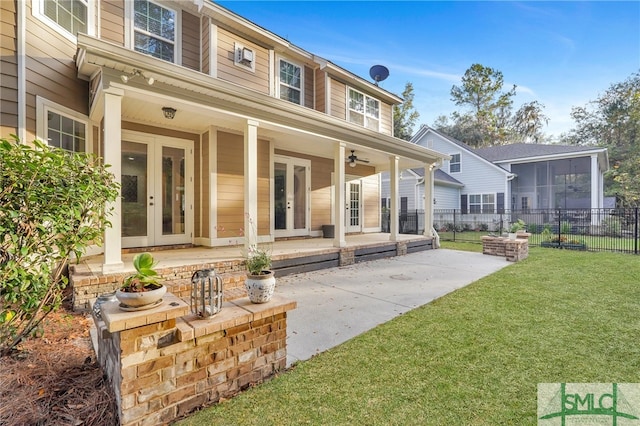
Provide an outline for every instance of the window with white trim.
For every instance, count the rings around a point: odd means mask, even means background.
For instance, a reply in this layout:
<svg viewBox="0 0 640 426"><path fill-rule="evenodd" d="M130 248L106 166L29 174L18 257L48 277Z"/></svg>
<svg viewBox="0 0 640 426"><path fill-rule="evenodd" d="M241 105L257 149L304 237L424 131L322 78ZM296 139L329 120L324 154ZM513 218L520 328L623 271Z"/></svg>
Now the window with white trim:
<svg viewBox="0 0 640 426"><path fill-rule="evenodd" d="M133 13L133 48L137 51L171 62L175 62L176 56L177 15L176 11L147 0L134 0Z"/></svg>
<svg viewBox="0 0 640 426"><path fill-rule="evenodd" d="M495 213L496 204L495 203L495 194L469 194L469 213Z"/></svg>
<svg viewBox="0 0 640 426"><path fill-rule="evenodd" d="M361 125L372 130L379 131L380 102L379 101L349 87L348 92L348 121L354 123Z"/></svg>
<svg viewBox="0 0 640 426"><path fill-rule="evenodd" d="M302 67L287 60L281 59L279 61L279 95L280 99L286 100L296 104L301 104L303 98L302 94L303 82Z"/></svg>
<svg viewBox="0 0 640 426"><path fill-rule="evenodd" d="M73 152L87 152L89 147L89 121L87 117L65 107L61 106L42 98L37 97L37 136L49 145Z"/></svg>
<svg viewBox="0 0 640 426"><path fill-rule="evenodd" d="M449 162L449 172L452 173L456 173L461 171L461 157L460 153L455 153L457 154L451 154L451 158Z"/></svg>
<svg viewBox="0 0 640 426"><path fill-rule="evenodd" d="M61 34L66 38L75 43L78 32L79 33L94 35L94 21L95 3L88 0L33 0L32 5L32 14Z"/></svg>

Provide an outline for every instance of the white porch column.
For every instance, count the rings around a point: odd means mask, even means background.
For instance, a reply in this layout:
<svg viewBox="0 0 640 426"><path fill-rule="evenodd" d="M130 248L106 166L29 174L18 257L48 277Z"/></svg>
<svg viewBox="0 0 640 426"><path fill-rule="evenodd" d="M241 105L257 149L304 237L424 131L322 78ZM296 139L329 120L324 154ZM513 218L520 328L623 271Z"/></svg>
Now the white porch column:
<svg viewBox="0 0 640 426"><path fill-rule="evenodd" d="M398 203L399 197L399 158L396 156L391 156L390 159L390 241L398 241L399 213Z"/></svg>
<svg viewBox="0 0 640 426"><path fill-rule="evenodd" d="M334 147L334 183L335 187L334 192L334 238L333 243L334 247L346 247L345 230L345 210L346 206L345 197L345 143L336 143Z"/></svg>
<svg viewBox="0 0 640 426"><path fill-rule="evenodd" d="M424 211L424 236L432 236L433 220L433 211L434 207L433 205L434 183L434 173L435 167L431 164L424 164L424 198L422 201L422 208Z"/></svg>
<svg viewBox="0 0 640 426"><path fill-rule="evenodd" d="M253 120L247 120L244 135L244 210L245 214L244 221L245 247L257 244L258 240L258 211L257 207L258 203L258 187L257 182L258 178L257 169L257 130L259 123Z"/></svg>
<svg viewBox="0 0 640 426"><path fill-rule="evenodd" d="M114 174L116 183L121 184L121 153L122 149L121 132L121 105L124 91L116 88L110 88L104 91L104 131L103 135L104 153L104 162L111 165L110 171ZM124 266L122 259L122 219L121 194L119 193L116 201L106 207L113 207L113 212L109 219L112 225L111 227L106 229L104 239L104 262L102 266L102 272L105 273L122 270Z"/></svg>
<svg viewBox="0 0 640 426"><path fill-rule="evenodd" d="M602 205L601 201L603 196L602 192L601 177L598 165L598 158L597 154L593 154L595 155L591 155L591 208L593 209L600 208Z"/></svg>

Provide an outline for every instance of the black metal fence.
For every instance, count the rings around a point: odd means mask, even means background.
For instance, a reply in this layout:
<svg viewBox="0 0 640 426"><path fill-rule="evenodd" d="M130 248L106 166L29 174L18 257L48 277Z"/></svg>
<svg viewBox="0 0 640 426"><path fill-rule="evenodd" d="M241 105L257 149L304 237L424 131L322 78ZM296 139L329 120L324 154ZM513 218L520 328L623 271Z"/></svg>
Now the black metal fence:
<svg viewBox="0 0 640 426"><path fill-rule="evenodd" d="M460 210L434 210L434 227L438 232L441 240L456 241L480 242L483 235L500 235L509 231L513 224L519 222L524 223L524 229L531 234L529 241L530 246L536 246L595 251L612 251L638 254L640 249L639 242L639 209L562 209L516 210L493 214L481 213L464 213Z"/></svg>
<svg viewBox="0 0 640 426"><path fill-rule="evenodd" d="M401 211L399 214L399 233L404 234L424 234L424 210L412 210L410 211ZM382 219L381 224L382 228L382 232L390 232L390 211L386 209L382 211Z"/></svg>

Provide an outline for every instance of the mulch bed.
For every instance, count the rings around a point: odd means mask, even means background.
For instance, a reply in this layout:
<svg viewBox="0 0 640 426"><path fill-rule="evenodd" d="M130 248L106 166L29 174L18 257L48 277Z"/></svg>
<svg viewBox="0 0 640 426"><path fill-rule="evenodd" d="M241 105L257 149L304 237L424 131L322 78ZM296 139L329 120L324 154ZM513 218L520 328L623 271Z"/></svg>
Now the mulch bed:
<svg viewBox="0 0 640 426"><path fill-rule="evenodd" d="M95 353L91 345L89 333L93 320L85 314L71 312L65 307L45 318L41 337L30 339L22 343L11 356L0 357L0 425L78 425L107 426L118 425L117 408L113 393L97 362Z"/></svg>

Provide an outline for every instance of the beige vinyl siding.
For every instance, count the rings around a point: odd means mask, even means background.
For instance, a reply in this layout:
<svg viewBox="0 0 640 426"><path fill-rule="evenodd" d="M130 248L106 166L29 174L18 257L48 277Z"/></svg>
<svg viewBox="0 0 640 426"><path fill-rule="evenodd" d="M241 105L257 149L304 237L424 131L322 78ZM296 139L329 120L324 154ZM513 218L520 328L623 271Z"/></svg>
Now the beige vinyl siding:
<svg viewBox="0 0 640 426"><path fill-rule="evenodd" d="M345 84L334 79L330 78L330 107L331 115L337 118L341 119L346 120L346 86Z"/></svg>
<svg viewBox="0 0 640 426"><path fill-rule="evenodd" d="M371 175L373 176L368 176L362 179L362 192L364 216L363 221L364 228L374 228L380 226L380 192L378 175Z"/></svg>
<svg viewBox="0 0 640 426"><path fill-rule="evenodd" d="M318 68L315 72L315 109L321 112L326 113L326 74Z"/></svg>
<svg viewBox="0 0 640 426"><path fill-rule="evenodd" d="M26 128L29 135L28 138L35 137L36 127L36 95L40 96L61 105L88 116L88 82L78 79L74 59L76 52L76 46L55 30L33 16L31 9L31 2L27 2L26 49Z"/></svg>
<svg viewBox="0 0 640 426"><path fill-rule="evenodd" d="M100 3L100 29L101 39L107 40L122 46L124 46L124 0L102 0Z"/></svg>
<svg viewBox="0 0 640 426"><path fill-rule="evenodd" d="M218 37L217 56L218 72L217 77L223 80L235 83L262 93L269 94L269 55L268 50L232 34L228 31L218 27ZM255 59L255 72L234 64L234 43L236 42L253 50Z"/></svg>
<svg viewBox="0 0 640 426"><path fill-rule="evenodd" d="M201 42L202 46L201 51L202 58L201 62L202 72L206 74L210 74L211 70L210 63L210 37L211 23L209 17L202 17L201 22Z"/></svg>
<svg viewBox="0 0 640 426"><path fill-rule="evenodd" d="M190 14L182 10L182 65L193 70L200 71L200 19L196 16Z"/></svg>
<svg viewBox="0 0 640 426"><path fill-rule="evenodd" d="M313 69L305 66L304 69L304 106L313 109L314 107L314 73Z"/></svg>
<svg viewBox="0 0 640 426"><path fill-rule="evenodd" d="M242 236L244 231L244 136L233 134L219 131L218 135L217 156L217 238L230 238ZM258 218L253 220L257 225L258 235L270 235L270 180L269 145L268 141L258 140Z"/></svg>
<svg viewBox="0 0 640 426"><path fill-rule="evenodd" d="M391 135L393 134L392 111L392 106L388 104L382 103L380 100L380 126L379 131L384 134Z"/></svg>
<svg viewBox="0 0 640 426"><path fill-rule="evenodd" d="M16 3L12 1L0 1L0 22L2 30L0 37L0 53L1 57L0 76L0 137L6 137L10 134L17 134L18 122L18 101L17 54L16 17Z"/></svg>

